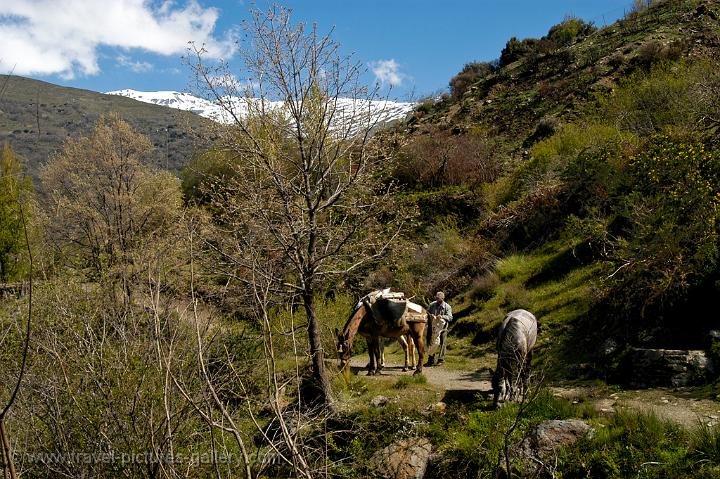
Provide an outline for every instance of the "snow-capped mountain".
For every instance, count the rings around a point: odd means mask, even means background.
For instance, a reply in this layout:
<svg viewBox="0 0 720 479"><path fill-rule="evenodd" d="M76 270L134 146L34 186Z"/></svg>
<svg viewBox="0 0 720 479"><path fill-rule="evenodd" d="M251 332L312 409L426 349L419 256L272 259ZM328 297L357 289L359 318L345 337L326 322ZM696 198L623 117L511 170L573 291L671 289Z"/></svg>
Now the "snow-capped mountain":
<svg viewBox="0 0 720 479"><path fill-rule="evenodd" d="M129 89L106 92L107 94L123 96L144 102L193 112L201 116L221 122L230 122L231 118L227 111L218 104L190 94L173 91L144 92ZM359 115L365 116L369 115L371 120L380 123L384 123L403 118L416 106L412 103L378 100L354 100L341 97L338 102L338 109L341 113L340 118L347 117L356 120ZM244 114L251 105L258 105L259 100L250 100L236 97L228 99L228 104L232 104L235 112L240 115ZM271 102L266 103L266 108L271 109L283 108L283 102Z"/></svg>

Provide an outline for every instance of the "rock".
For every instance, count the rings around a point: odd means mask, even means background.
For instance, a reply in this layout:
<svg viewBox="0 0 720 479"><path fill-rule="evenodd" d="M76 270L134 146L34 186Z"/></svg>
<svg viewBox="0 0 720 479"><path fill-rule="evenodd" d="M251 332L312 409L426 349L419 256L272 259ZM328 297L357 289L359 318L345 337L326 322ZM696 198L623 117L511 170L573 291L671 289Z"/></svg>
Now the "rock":
<svg viewBox="0 0 720 479"><path fill-rule="evenodd" d="M648 349L633 348L628 354L626 365L629 374L628 381L631 387L651 387L655 386L682 387L703 382L708 373L713 371L712 363L703 350L682 350Z"/></svg>
<svg viewBox="0 0 720 479"><path fill-rule="evenodd" d="M397 441L373 455L370 460L371 467L377 472L379 476L388 479L421 479L425 473L431 453L432 447L431 443L427 438L417 437Z"/></svg>
<svg viewBox="0 0 720 479"><path fill-rule="evenodd" d="M588 424L583 421L574 419L568 420L550 420L542 422L525 437L518 447L518 458L525 461L528 465L533 464L537 466L535 459L544 462L553 461L559 448L568 446L574 443L586 435L594 433L594 430Z"/></svg>
<svg viewBox="0 0 720 479"><path fill-rule="evenodd" d="M377 408L385 406L389 401L390 400L386 397L381 395L375 397L370 401L370 405Z"/></svg>

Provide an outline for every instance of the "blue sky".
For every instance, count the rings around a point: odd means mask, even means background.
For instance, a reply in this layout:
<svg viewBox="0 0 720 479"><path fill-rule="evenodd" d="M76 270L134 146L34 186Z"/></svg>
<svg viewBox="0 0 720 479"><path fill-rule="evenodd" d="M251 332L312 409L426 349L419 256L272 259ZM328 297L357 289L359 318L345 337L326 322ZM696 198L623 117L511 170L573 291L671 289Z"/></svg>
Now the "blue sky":
<svg viewBox="0 0 720 479"><path fill-rule="evenodd" d="M0 70L64 85L100 91L128 88L145 91L166 90L187 90L191 73L180 59L190 39L208 45L211 56L228 59L231 65L237 57L233 45L241 20L246 18L251 3L239 0L150 1L144 0L0 0ZM365 0L296 0L277 2L292 9L295 21L317 24L321 32L335 27L333 36L345 53L353 53L356 59L368 67L368 81L380 80L386 87L393 83L392 96L401 99L418 98L447 88L448 80L468 62L496 59L509 37L540 37L567 15L573 15L601 26L619 19L631 6L631 0ZM269 3L257 1L259 9Z"/></svg>

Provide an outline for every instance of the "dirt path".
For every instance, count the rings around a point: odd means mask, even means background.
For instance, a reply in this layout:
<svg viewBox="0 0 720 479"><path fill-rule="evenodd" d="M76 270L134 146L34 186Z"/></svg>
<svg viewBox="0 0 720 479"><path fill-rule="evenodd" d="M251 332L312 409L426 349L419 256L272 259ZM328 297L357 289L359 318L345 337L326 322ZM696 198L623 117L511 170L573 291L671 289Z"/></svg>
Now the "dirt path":
<svg viewBox="0 0 720 479"><path fill-rule="evenodd" d="M489 393L491 389L490 377L487 371L455 369L451 369L445 365L423 368L423 373L427 379L428 383L437 388L446 391L476 391L485 393ZM399 358L386 356L387 363L382 372L382 376L395 376L399 377L413 375L412 371L402 372L402 365L403 361ZM366 354L354 356L349 363L354 373L362 375L366 374L365 369L368 359Z"/></svg>
<svg viewBox="0 0 720 479"><path fill-rule="evenodd" d="M612 392L607 388L554 386L550 388L555 395L564 397L574 403L590 403L598 414L608 416L622 410L631 410L643 412L652 412L661 418L692 429L701 425L714 426L720 424L720 401L696 397L690 389L677 389L659 388L640 390L627 390ZM486 369L459 369L445 365L424 368L423 372L429 385L447 393L457 392L458 397L474 392L489 395L491 391L490 375ZM380 378L411 376L413 371L402 372L403 359L401 353L386 354L386 365ZM367 374L365 369L368 359L366 353L352 357L350 365L354 373L364 376Z"/></svg>
<svg viewBox="0 0 720 479"><path fill-rule="evenodd" d="M658 388L639 390L626 390L613 393L599 392L591 388L563 387L553 387L552 390L556 395L564 397L576 403L583 402L590 402L599 414L608 415L621 410L633 410L643 412L654 413L659 417L689 428L694 428L700 425L713 426L720 424L720 402L711 400L694 397L691 389L680 388L676 389Z"/></svg>

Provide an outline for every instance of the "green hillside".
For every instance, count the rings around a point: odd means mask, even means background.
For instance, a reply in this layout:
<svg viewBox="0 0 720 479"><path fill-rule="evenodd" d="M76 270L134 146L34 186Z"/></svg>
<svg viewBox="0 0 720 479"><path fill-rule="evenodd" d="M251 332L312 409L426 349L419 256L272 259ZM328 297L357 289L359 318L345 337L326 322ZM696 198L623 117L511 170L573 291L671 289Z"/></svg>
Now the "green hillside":
<svg viewBox="0 0 720 479"><path fill-rule="evenodd" d="M207 140L200 132L206 120L192 113L149 104L123 97L56 85L23 77L2 75L0 79L0 142L9 142L13 149L27 160L31 173L35 176L39 166L47 161L48 156L59 149L66 138L86 134L93 126L102 113L117 112L144 134L152 139L155 149L148 161L158 166L177 171L185 165L195 152L207 144Z"/></svg>
<svg viewBox="0 0 720 479"><path fill-rule="evenodd" d="M718 262L718 131L720 3L688 0L651 2L639 6L613 25L598 29L574 17L564 20L539 39L510 39L497 62L468 64L450 83L452 93L423 102L404 128L395 132L399 158L394 177L403 187L403 197L420 211L422 246L408 245L384 276L424 298L440 288L450 291L460 311L455 335L469 335L477 345L490 341L504 313L519 306L536 312L544 325L540 348L542 360L555 365L555 373L568 378L579 373L571 364L585 364L583 374L613 376L615 361L627 346L708 349L710 329L717 327L709 311L720 290Z"/></svg>

